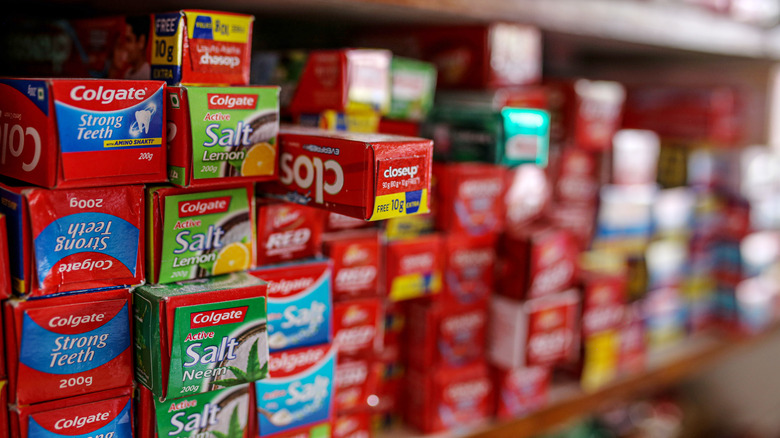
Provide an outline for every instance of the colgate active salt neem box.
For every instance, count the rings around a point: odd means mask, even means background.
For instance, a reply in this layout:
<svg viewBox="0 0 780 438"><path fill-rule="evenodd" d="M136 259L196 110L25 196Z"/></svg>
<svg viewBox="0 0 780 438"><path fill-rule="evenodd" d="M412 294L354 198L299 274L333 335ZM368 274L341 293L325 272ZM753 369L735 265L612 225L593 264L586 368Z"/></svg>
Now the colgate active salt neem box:
<svg viewBox="0 0 780 438"><path fill-rule="evenodd" d="M366 220L381 220L393 217L428 212L429 206L432 141L418 138L373 134L339 133L303 128L285 127L280 131L279 140L281 155L280 181L258 185L258 190L267 192L271 196L289 201L312 206Z"/></svg>
<svg viewBox="0 0 780 438"><path fill-rule="evenodd" d="M384 318L384 309L379 297L355 300L334 303L333 307L334 333L334 342L339 348L339 354L341 358L348 357L370 357L381 350L382 342L382 325Z"/></svg>
<svg viewBox="0 0 780 438"><path fill-rule="evenodd" d="M249 272L250 274L268 283L268 327L270 352L274 352L293 348L328 343L331 339L333 322L333 313L331 287L332 263L327 259L315 259L306 261L262 267Z"/></svg>
<svg viewBox="0 0 780 438"><path fill-rule="evenodd" d="M168 125L168 175L172 183L179 186L195 186L234 181L264 181L276 179L278 166L277 137L279 126L279 116L278 87L168 87L166 94L166 113Z"/></svg>
<svg viewBox="0 0 780 438"><path fill-rule="evenodd" d="M445 307L449 306L478 305L487 303L495 288L494 281L494 274L496 259L496 235L487 235L479 237L473 237L452 233L444 237L444 245L443 254L445 261L443 287L438 302Z"/></svg>
<svg viewBox="0 0 780 438"><path fill-rule="evenodd" d="M321 255L322 249L322 236L326 214L323 210L313 208L293 203L258 199L257 204L257 218L258 226L257 237L258 265L260 266L308 258Z"/></svg>
<svg viewBox="0 0 780 438"><path fill-rule="evenodd" d="M369 398L377 393L381 369L380 364L372 358L342 358L339 348L339 358L336 368L335 385L336 409L336 413L364 412L370 409Z"/></svg>
<svg viewBox="0 0 780 438"><path fill-rule="evenodd" d="M257 400L257 412L260 437L301 436L318 437L330 435L330 422L334 417L335 387L336 347L330 344L326 344L274 353L271 357L269 370L272 377L256 382Z"/></svg>
<svg viewBox="0 0 780 438"><path fill-rule="evenodd" d="M156 397L170 400L178 397L211 391L265 378L268 373L268 347L266 309L266 283L242 273L202 280L165 285L146 285L135 289L133 302L135 323L136 381L152 390Z"/></svg>
<svg viewBox="0 0 780 438"><path fill-rule="evenodd" d="M143 188L139 186L124 186L54 190L0 185L0 211L7 217L11 255L11 272L14 292L35 297L70 291L138 284L144 282L144 219L141 213L143 206Z"/></svg>
<svg viewBox="0 0 780 438"><path fill-rule="evenodd" d="M150 281L156 283L167 283L246 270L255 265L255 214L253 184L242 183L210 188L196 188L188 189L156 186L148 188L146 201L148 251L148 265Z"/></svg>
<svg viewBox="0 0 780 438"><path fill-rule="evenodd" d="M380 250L379 233L375 230L357 230L324 234L323 239L323 250L326 256L333 260L333 297L335 301L374 297L378 296L378 284L380 261Z"/></svg>
<svg viewBox="0 0 780 438"><path fill-rule="evenodd" d="M548 394L551 377L551 369L544 367L528 367L505 370L497 367L491 367L494 382L496 398L496 416L500 419L512 419L527 415L545 406L548 399Z"/></svg>
<svg viewBox="0 0 780 438"><path fill-rule="evenodd" d="M153 14L153 26L150 39L151 74L153 79L164 80L170 85L186 84L233 85L247 85L249 81L252 35L253 16L235 13L198 10L183 10L175 12Z"/></svg>
<svg viewBox="0 0 780 438"><path fill-rule="evenodd" d="M386 296L392 301L400 301L437 294L442 289L442 276L444 260L441 243L442 237L437 234L432 234L413 239L388 242L385 247L385 274L384 284Z"/></svg>
<svg viewBox="0 0 780 438"><path fill-rule="evenodd" d="M437 201L434 208L437 228L444 231L479 236L498 232L503 229L504 221L505 168L488 164L474 163L442 164L436 163L433 170L437 183Z"/></svg>
<svg viewBox="0 0 780 438"><path fill-rule="evenodd" d="M166 152L163 96L165 87L164 83L155 81L133 81L46 79L40 80L0 79L0 164L3 168L3 175L43 187L81 187L144 183L165 181Z"/></svg>

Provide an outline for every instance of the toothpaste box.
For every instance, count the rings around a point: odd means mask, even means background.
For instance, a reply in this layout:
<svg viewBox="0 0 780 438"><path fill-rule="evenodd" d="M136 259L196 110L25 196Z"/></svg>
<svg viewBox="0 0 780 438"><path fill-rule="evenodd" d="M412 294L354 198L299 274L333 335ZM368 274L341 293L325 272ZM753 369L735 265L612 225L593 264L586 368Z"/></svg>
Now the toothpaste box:
<svg viewBox="0 0 780 438"><path fill-rule="evenodd" d="M598 201L600 183L600 175L599 156L581 149L570 147L562 149L560 157L552 166L553 196L555 201L564 204L595 205Z"/></svg>
<svg viewBox="0 0 780 438"><path fill-rule="evenodd" d="M647 338L644 317L642 311L642 302L638 301L627 306L623 324L620 330L618 366L619 372L624 374L640 372L646 370L647 348Z"/></svg>
<svg viewBox="0 0 780 438"><path fill-rule="evenodd" d="M148 266L150 281L156 283L166 283L247 270L255 265L256 255L254 188L251 184L244 183L210 188L194 188L188 189L158 186L148 188L146 202L148 251Z"/></svg>
<svg viewBox="0 0 780 438"><path fill-rule="evenodd" d="M494 273L496 261L496 235L490 235L476 237L454 234L449 234L444 239L444 248L443 253L445 260L443 288L438 301L443 307L454 306L486 304L495 289L494 278Z"/></svg>
<svg viewBox="0 0 780 438"><path fill-rule="evenodd" d="M183 396L207 392L265 378L268 374L268 347L266 307L266 283L244 273L237 273L208 279L164 285L147 285L134 289L134 303L135 374L137 382L151 389L157 398L169 400Z"/></svg>
<svg viewBox="0 0 780 438"><path fill-rule="evenodd" d="M509 369L504 369L492 366L491 370L494 384L496 399L496 417L501 420L506 420L526 416L542 408L547 404L552 371L545 367L528 367Z"/></svg>
<svg viewBox="0 0 780 438"><path fill-rule="evenodd" d="M359 412L364 412L370 409L370 397L377 393L382 364L371 358L342 358L339 348L339 358L336 368L335 382L336 388L335 393L336 413L341 414Z"/></svg>
<svg viewBox="0 0 780 438"><path fill-rule="evenodd" d="M4 176L44 187L87 187L158 182L166 181L165 121L163 99L165 84L157 81L130 81L59 79L1 79L0 84L0 160Z"/></svg>
<svg viewBox="0 0 780 438"><path fill-rule="evenodd" d="M583 278L582 329L582 335L584 339L598 334L602 332L618 330L623 325L626 309L626 284L627 278L623 276L591 273Z"/></svg>
<svg viewBox="0 0 780 438"><path fill-rule="evenodd" d="M402 301L437 294L441 291L444 260L442 252L442 237L436 233L412 239L387 242L384 255L385 271L384 287L386 296L392 301Z"/></svg>
<svg viewBox="0 0 780 438"><path fill-rule="evenodd" d="M251 54L253 16L235 13L197 10L182 10L174 12L153 14L150 42L150 54L151 74L153 79L166 81L168 85L188 84L215 85L248 85Z"/></svg>
<svg viewBox="0 0 780 438"><path fill-rule="evenodd" d="M54 190L24 187L0 186L0 212L6 215L10 248L12 287L17 294L35 297L65 292L114 286L141 284L144 280L144 219L140 213L143 209L143 188L139 186L123 186Z"/></svg>
<svg viewBox="0 0 780 438"><path fill-rule="evenodd" d="M333 304L334 336L334 343L338 346L340 358L353 357L370 357L381 350L383 337L382 330L382 325L384 317L384 309L380 298L370 298L338 302Z"/></svg>
<svg viewBox="0 0 780 438"><path fill-rule="evenodd" d="M436 84L437 70L433 64L409 58L393 56L391 64L391 99L390 108L387 117L393 119L420 121L424 119L432 108Z"/></svg>
<svg viewBox="0 0 780 438"><path fill-rule="evenodd" d="M269 370L272 377L255 383L257 394L257 412L260 437L296 436L295 431L309 438L330 436L330 424L334 417L336 357L336 347L330 344L326 344L273 353L271 357Z"/></svg>
<svg viewBox="0 0 780 438"><path fill-rule="evenodd" d="M369 108L361 108L359 109L351 109L341 112L333 110L326 110L319 113L312 113L296 114L294 118L296 124L298 125L330 131L352 132L365 133L375 133L380 132L379 129L381 119L381 115L377 110Z"/></svg>
<svg viewBox="0 0 780 438"><path fill-rule="evenodd" d="M373 432L371 412L361 412L363 413L345 414L339 414L334 422L332 434L333 438L370 438L374 436Z"/></svg>
<svg viewBox="0 0 780 438"><path fill-rule="evenodd" d="M333 312L331 288L332 262L327 259L315 259L298 262L262 267L250 272L250 274L268 283L268 331L270 352L275 352L293 348L321 344L330 342L333 328Z"/></svg>
<svg viewBox="0 0 780 438"><path fill-rule="evenodd" d="M130 294L128 289L117 289L27 301L9 300L4 307L10 392L14 403L23 405L74 396L133 384L130 311Z"/></svg>
<svg viewBox="0 0 780 438"><path fill-rule="evenodd" d="M258 242L258 265L265 265L307 258L321 255L322 249L323 232L326 213L325 211L293 203L268 200L257 200Z"/></svg>
<svg viewBox="0 0 780 438"><path fill-rule="evenodd" d="M379 296L378 284L381 250L379 239L379 233L375 230L357 230L328 233L323 236L323 250L326 256L333 260L333 301L349 300Z"/></svg>
<svg viewBox="0 0 780 438"><path fill-rule="evenodd" d="M192 186L233 181L263 181L276 179L278 167L277 138L279 127L279 87L194 87L168 87L166 94L166 113L168 125L168 175L172 183L179 186Z"/></svg>
<svg viewBox="0 0 780 438"><path fill-rule="evenodd" d="M541 218L543 214L547 212L552 196L552 184L546 171L533 164L524 164L506 172L507 178L505 185L504 205L505 213L505 231L512 234L521 234L526 227Z"/></svg>
<svg viewBox="0 0 780 438"><path fill-rule="evenodd" d="M351 217L342 214L331 212L327 212L327 218L325 224L325 230L329 232L355 229L362 228L375 228L376 224L375 222L366 221L362 219Z"/></svg>
<svg viewBox="0 0 780 438"><path fill-rule="evenodd" d="M424 139L376 134L338 133L306 128L284 127L280 133L281 167L279 181L259 185L258 190L267 192L271 196L306 205L313 206L365 220L380 220L398 216L429 212L430 180L432 153L432 142Z"/></svg>
<svg viewBox="0 0 780 438"><path fill-rule="evenodd" d="M22 438L53 437L96 437L133 438L132 386L119 388L31 405L18 405L13 407L10 413L11 436Z"/></svg>
<svg viewBox="0 0 780 438"><path fill-rule="evenodd" d="M5 299L10 297L12 292L10 264L9 253L14 251L14 256L18 256L15 252L18 248L10 248L8 237L6 216L0 213L0 300ZM0 203L4 198L0 197ZM0 366L0 372L2 372L2 366ZM0 210L5 207L0 206ZM3 360L0 357L0 362Z"/></svg>
<svg viewBox="0 0 780 438"><path fill-rule="evenodd" d="M504 226L504 200L506 176L505 168L491 164L473 163L439 164L435 163L433 173L436 180L437 200L434 209L437 229L457 234L480 236L500 232Z"/></svg>

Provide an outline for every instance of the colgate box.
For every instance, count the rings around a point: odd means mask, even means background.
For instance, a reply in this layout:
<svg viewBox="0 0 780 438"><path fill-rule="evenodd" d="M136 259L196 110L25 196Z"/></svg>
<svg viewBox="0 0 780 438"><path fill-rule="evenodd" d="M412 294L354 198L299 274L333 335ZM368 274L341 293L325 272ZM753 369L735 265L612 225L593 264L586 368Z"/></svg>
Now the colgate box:
<svg viewBox="0 0 780 438"><path fill-rule="evenodd" d="M143 190L141 186L124 186L54 190L0 185L0 210L7 218L9 243L12 250L11 263L12 287L17 294L35 297L71 291L116 286L141 284L144 280L144 219L140 213L143 208Z"/></svg>
<svg viewBox="0 0 780 438"><path fill-rule="evenodd" d="M503 229L504 221L505 168L493 165L476 163L442 164L436 163L434 167L438 199L435 208L436 224L438 229L456 234L462 233L478 236L499 232Z"/></svg>
<svg viewBox="0 0 780 438"><path fill-rule="evenodd" d="M336 371L335 383L336 387L336 411L340 414L354 412L364 412L370 409L369 397L377 393L381 369L381 364L370 358L343 358L339 355Z"/></svg>
<svg viewBox="0 0 780 438"><path fill-rule="evenodd" d="M151 390L157 398L170 400L178 397L211 391L264 378L268 375L268 348L266 308L266 283L244 273L238 273L203 280L164 285L146 285L135 289L133 302L135 325L134 341L136 354L135 369L136 380Z"/></svg>
<svg viewBox="0 0 780 438"><path fill-rule="evenodd" d="M521 302L497 296L492 299L491 307L488 357L493 364L506 369L530 366L550 366L567 362L577 354L579 346L579 297L577 291L573 290Z"/></svg>
<svg viewBox="0 0 780 438"><path fill-rule="evenodd" d="M442 287L442 278L444 259L442 252L442 237L437 234L432 234L413 239L388 242L385 247L385 278L384 285L386 294L391 301L400 301L438 294Z"/></svg>
<svg viewBox="0 0 780 438"><path fill-rule="evenodd" d="M172 183L179 186L198 186L224 182L261 181L276 179L278 167L277 138L279 127L279 87L167 87L166 113L168 124L168 174Z"/></svg>
<svg viewBox="0 0 780 438"><path fill-rule="evenodd" d="M491 370L494 381L496 397L496 417L505 420L522 417L540 409L547 404L551 375L551 369L544 367L528 367L505 370L494 366Z"/></svg>
<svg viewBox="0 0 780 438"><path fill-rule="evenodd" d="M494 274L496 259L496 235L489 235L478 237L471 237L452 233L445 236L443 253L445 260L444 279L442 291L437 301L443 306L474 305L485 305L495 288L494 281Z"/></svg>
<svg viewBox="0 0 780 438"><path fill-rule="evenodd" d="M281 174L278 182L259 184L258 190L289 201L312 206L366 220L381 220L393 217L428 212L432 150L432 141L418 138L375 134L337 133L305 128L284 127L280 132L279 141L281 153Z"/></svg>
<svg viewBox="0 0 780 438"><path fill-rule="evenodd" d="M250 71L253 16L235 13L197 10L182 10L174 12L156 14L152 15L153 26L149 44L149 52L152 78L166 81L168 85L189 84L232 85L248 85Z"/></svg>
<svg viewBox="0 0 780 438"><path fill-rule="evenodd" d="M271 355L269 371L272 377L256 382L257 400L257 411L260 437L289 437L293 436L316 437L331 435L329 422L334 419L336 354L337 348L332 345L320 345L275 353Z"/></svg>
<svg viewBox="0 0 780 438"><path fill-rule="evenodd" d="M333 320L333 312L331 288L332 262L327 259L315 259L306 261L263 267L250 271L251 275L262 279L268 283L268 327L270 352L275 352L292 348L328 343L331 339Z"/></svg>
<svg viewBox="0 0 780 438"><path fill-rule="evenodd" d="M379 233L375 230L357 230L324 234L323 240L323 249L325 254L333 260L333 301L357 299L378 296L378 278L380 263L380 250Z"/></svg>
<svg viewBox="0 0 780 438"><path fill-rule="evenodd" d="M3 175L43 187L82 187L161 182L166 180L165 124L163 98L165 83L153 81L87 80L49 79L37 80L1 79L0 85L0 163L3 169Z"/></svg>
<svg viewBox="0 0 780 438"><path fill-rule="evenodd" d="M299 204L269 200L258 200L257 214L258 228L258 265L266 265L322 255L322 237L326 212Z"/></svg>
<svg viewBox="0 0 780 438"><path fill-rule="evenodd" d="M382 325L384 317L384 309L381 300L377 297L368 299L354 300L334 303L333 308L334 332L334 343L338 345L340 357L369 357L380 351L383 338Z"/></svg>
<svg viewBox="0 0 780 438"><path fill-rule="evenodd" d="M367 412L362 413L348 414L339 414L334 422L332 438L372 438L373 432L371 413Z"/></svg>

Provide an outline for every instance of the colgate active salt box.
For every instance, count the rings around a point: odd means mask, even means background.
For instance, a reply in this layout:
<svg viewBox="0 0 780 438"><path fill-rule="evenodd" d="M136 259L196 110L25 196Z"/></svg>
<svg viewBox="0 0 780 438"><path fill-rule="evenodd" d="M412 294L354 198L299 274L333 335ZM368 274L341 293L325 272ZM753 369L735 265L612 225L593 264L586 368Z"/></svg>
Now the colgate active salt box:
<svg viewBox="0 0 780 438"><path fill-rule="evenodd" d="M400 301L438 294L442 287L442 276L444 257L442 253L441 236L437 234L432 234L413 239L388 242L385 247L385 274L384 284L386 296L392 301Z"/></svg>
<svg viewBox="0 0 780 438"><path fill-rule="evenodd" d="M545 367L525 367L506 370L496 367L491 367L496 397L496 416L500 419L512 419L527 415L545 406L547 402L552 371Z"/></svg>
<svg viewBox="0 0 780 438"><path fill-rule="evenodd" d="M37 80L1 79L0 84L0 164L3 168L3 175L43 187L82 187L161 182L166 180L165 169L166 163L164 109L163 98L165 83L153 81L87 80L49 79Z"/></svg>
<svg viewBox="0 0 780 438"><path fill-rule="evenodd" d="M8 301L4 306L10 389L14 403L24 405L73 396L133 384L130 311L130 294L128 289L117 289L50 298L44 300Z"/></svg>
<svg viewBox="0 0 780 438"><path fill-rule="evenodd" d="M23 438L52 437L96 437L133 438L132 386L119 388L31 405L15 405L10 412L11 436Z"/></svg>
<svg viewBox="0 0 780 438"><path fill-rule="evenodd" d="M436 164L432 169L436 179L437 201L434 208L437 229L455 234L464 233L469 235L478 236L500 232L504 225L505 167L479 163Z"/></svg>
<svg viewBox="0 0 780 438"><path fill-rule="evenodd" d="M378 285L380 262L380 250L379 233L375 230L357 230L324 234L323 239L323 250L326 256L333 260L333 297L335 301L374 297L378 296Z"/></svg>
<svg viewBox="0 0 780 438"><path fill-rule="evenodd" d="M370 409L369 398L377 393L381 369L380 363L371 358L342 358L340 355L336 368L335 384L336 412L340 414L345 413L364 412Z"/></svg>
<svg viewBox="0 0 780 438"><path fill-rule="evenodd" d="M494 281L494 274L496 259L496 235L487 235L479 237L474 237L452 233L444 237L444 243L443 255L445 259L444 278L442 292L438 298L438 302L443 306L483 305L487 303L495 288Z"/></svg>
<svg viewBox="0 0 780 438"><path fill-rule="evenodd" d="M330 423L334 417L334 386L337 349L331 344L327 344L274 353L271 355L269 371L272 377L256 382L257 400L257 412L260 437L283 437L299 436L318 437L330 435Z"/></svg>
<svg viewBox="0 0 780 438"><path fill-rule="evenodd" d="M279 116L278 87L256 87L168 87L166 93L166 113L168 125L168 173L171 183L180 186L196 186L227 182L276 180L278 167L277 138L279 127Z"/></svg>
<svg viewBox="0 0 780 438"><path fill-rule="evenodd" d="M372 420L370 411L361 413L347 414L339 414L335 420L333 425L332 438L371 438L373 434Z"/></svg>
<svg viewBox="0 0 780 438"><path fill-rule="evenodd" d="M407 314L405 342L416 347L407 352L407 360L409 367L421 370L427 370L435 367L439 369L459 367L482 360L486 349L486 336L488 321L488 308L484 305L454 307L450 306L443 306L438 303L410 302Z"/></svg>
<svg viewBox="0 0 780 438"><path fill-rule="evenodd" d="M135 325L134 339L137 359L135 365L136 381L152 390L156 397L168 400L187 395L211 391L265 378L268 373L268 347L266 309L266 283L244 273L235 273L210 279L164 285L146 285L135 289L133 302Z"/></svg>
<svg viewBox="0 0 780 438"><path fill-rule="evenodd" d="M175 12L153 14L153 27L149 40L152 79L165 80L169 85L187 84L234 85L247 85L249 81L252 35L253 16L234 13L198 10L183 10Z"/></svg>
<svg viewBox="0 0 780 438"><path fill-rule="evenodd" d="M167 283L246 270L255 265L255 223L254 188L252 184L243 183L209 188L192 188L188 189L158 186L148 188L146 202L148 249L148 266L150 282Z"/></svg>
<svg viewBox="0 0 780 438"><path fill-rule="evenodd" d="M384 318L384 308L380 299L377 297L365 299L337 302L333 304L334 342L339 348L340 358L351 357L370 357L381 350L383 336L382 325Z"/></svg>
<svg viewBox="0 0 780 438"><path fill-rule="evenodd" d="M332 262L327 259L315 259L305 261L262 267L249 272L250 274L268 283L268 327L270 352L274 352L292 348L329 343L331 339L333 322L333 312L331 288Z"/></svg>
<svg viewBox="0 0 780 438"><path fill-rule="evenodd" d="M257 235L258 265L260 266L308 258L321 255L322 249L322 236L326 212L321 210L293 203L259 199L257 203L257 216L258 228Z"/></svg>
<svg viewBox="0 0 780 438"><path fill-rule="evenodd" d="M258 190L267 192L271 196L289 201L312 206L366 220L380 220L398 216L429 212L430 180L432 153L432 141L418 138L375 134L339 133L303 128L283 127L279 136L281 156L280 181L258 185Z"/></svg>
<svg viewBox="0 0 780 438"><path fill-rule="evenodd" d="M0 211L6 215L11 253L11 272L14 292L35 297L71 291L116 286L141 284L144 280L144 218L140 213L143 209L143 190L141 186L123 186L54 190L0 185Z"/></svg>

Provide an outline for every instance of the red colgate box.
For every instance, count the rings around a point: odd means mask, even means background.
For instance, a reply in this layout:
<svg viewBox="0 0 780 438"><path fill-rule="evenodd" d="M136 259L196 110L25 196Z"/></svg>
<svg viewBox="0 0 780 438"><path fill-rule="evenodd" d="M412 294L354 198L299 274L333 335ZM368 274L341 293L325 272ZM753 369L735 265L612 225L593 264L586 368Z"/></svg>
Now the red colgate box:
<svg viewBox="0 0 780 438"><path fill-rule="evenodd" d="M545 170L533 164L524 164L507 171L506 190L504 198L505 206L505 228L508 233L518 235L532 223L540 219L547 209L551 199L553 190L552 185Z"/></svg>
<svg viewBox="0 0 780 438"><path fill-rule="evenodd" d="M323 238L323 248L325 255L333 260L333 297L334 301L346 300L369 297L376 297L378 293L378 278L380 262L380 250L379 233L375 230L362 230L358 231L346 231L326 234Z"/></svg>
<svg viewBox="0 0 780 438"><path fill-rule="evenodd" d="M503 420L514 419L528 415L542 408L547 404L551 375L551 369L543 367L525 367L505 370L497 367L491 367L496 397L496 418Z"/></svg>
<svg viewBox="0 0 780 438"><path fill-rule="evenodd" d="M322 247L322 236L324 225L325 215L324 211L293 203L265 200L258 200L257 204L258 240L258 266L278 263L321 255Z"/></svg>
<svg viewBox="0 0 780 438"><path fill-rule="evenodd" d="M1 79L0 85L0 163L3 169L3 175L43 187L86 187L157 182L166 181L165 124L163 98L165 84L156 81L84 80L55 79L33 80Z"/></svg>
<svg viewBox="0 0 780 438"><path fill-rule="evenodd" d="M344 414L339 414L334 422L332 434L332 438L370 438L374 436L373 432L371 414L370 412L362 412L364 413Z"/></svg>
<svg viewBox="0 0 780 438"><path fill-rule="evenodd" d="M6 217L0 212L0 300L10 297L12 292L9 253L10 251L8 238ZM2 360L2 355L0 355L0 363ZM0 366L0 374L2 371L2 366ZM13 255L18 256L18 254Z"/></svg>
<svg viewBox="0 0 780 438"><path fill-rule="evenodd" d="M496 235L488 235L476 237L454 234L448 234L444 239L444 247L443 254L445 258L444 278L442 292L437 300L443 307L469 305L486 305L495 288L494 281L494 272L496 260Z"/></svg>
<svg viewBox="0 0 780 438"><path fill-rule="evenodd" d="M598 156L592 153L572 147L566 147L561 153L559 160L553 161L553 174L552 181L554 181L553 192L555 202L564 204L595 205L598 201L600 182L599 177L600 169Z"/></svg>
<svg viewBox="0 0 780 438"><path fill-rule="evenodd" d="M627 278L623 276L607 275L599 275L594 273L586 276L584 280L582 319L582 334L584 339L596 334L617 329L623 325L627 297L626 292L626 284Z"/></svg>
<svg viewBox="0 0 780 438"><path fill-rule="evenodd" d="M476 363L468 366L451 369L430 369L423 372L410 369L406 378L406 396L404 418L407 423L423 433L434 433L455 429L488 419L493 411L493 388L488 369L484 363Z"/></svg>
<svg viewBox="0 0 780 438"><path fill-rule="evenodd" d="M308 205L366 220L380 220L394 217L429 212L429 205L432 153L432 141L418 138L373 134L343 133L296 127L282 127L279 137L281 159L280 178L278 182L259 184L258 189L274 197L301 204Z"/></svg>
<svg viewBox="0 0 780 438"><path fill-rule="evenodd" d="M6 215L11 256L12 287L17 294L35 297L65 292L115 286L136 285L144 282L144 226L143 207L143 190L141 186L124 186L54 190L0 185L0 212Z"/></svg>
<svg viewBox="0 0 780 438"><path fill-rule="evenodd" d="M10 412L11 436L20 438L85 436L92 437L102 436L116 438L133 438L132 386L127 386L68 398L30 405L16 405Z"/></svg>
<svg viewBox="0 0 780 438"><path fill-rule="evenodd" d="M579 294L574 289L522 302L496 296L491 302L488 358L494 365L507 369L529 366L548 366L567 363L578 353L579 343Z"/></svg>
<svg viewBox="0 0 780 438"><path fill-rule="evenodd" d="M565 230L542 226L534 226L526 229L523 235L517 236L506 234L499 239L499 251L500 263L498 267L499 285L497 292L505 296L516 299L528 299L563 291L570 287L576 282L578 249L570 233Z"/></svg>
<svg viewBox="0 0 780 438"><path fill-rule="evenodd" d="M505 168L500 166L478 163L441 164L435 163L434 170L437 192L437 201L435 205L436 226L440 230L457 234L462 233L477 236L499 232L503 229L504 221Z"/></svg>
<svg viewBox="0 0 780 438"><path fill-rule="evenodd" d="M400 301L438 294L442 287L442 277L444 258L442 253L441 236L437 234L432 234L413 239L387 242L385 249L385 279L384 284L386 296L392 301Z"/></svg>
<svg viewBox="0 0 780 438"><path fill-rule="evenodd" d="M354 300L334 303L333 309L334 327L334 343L339 347L339 357L365 357L372 356L381 350L383 337L382 330L384 311L381 300L377 298Z"/></svg>
<svg viewBox="0 0 780 438"><path fill-rule="evenodd" d="M370 409L369 398L377 393L382 364L371 358L362 358L358 359L344 358L340 356L336 366L335 383L336 387L335 394L336 412L342 414L368 411Z"/></svg>

